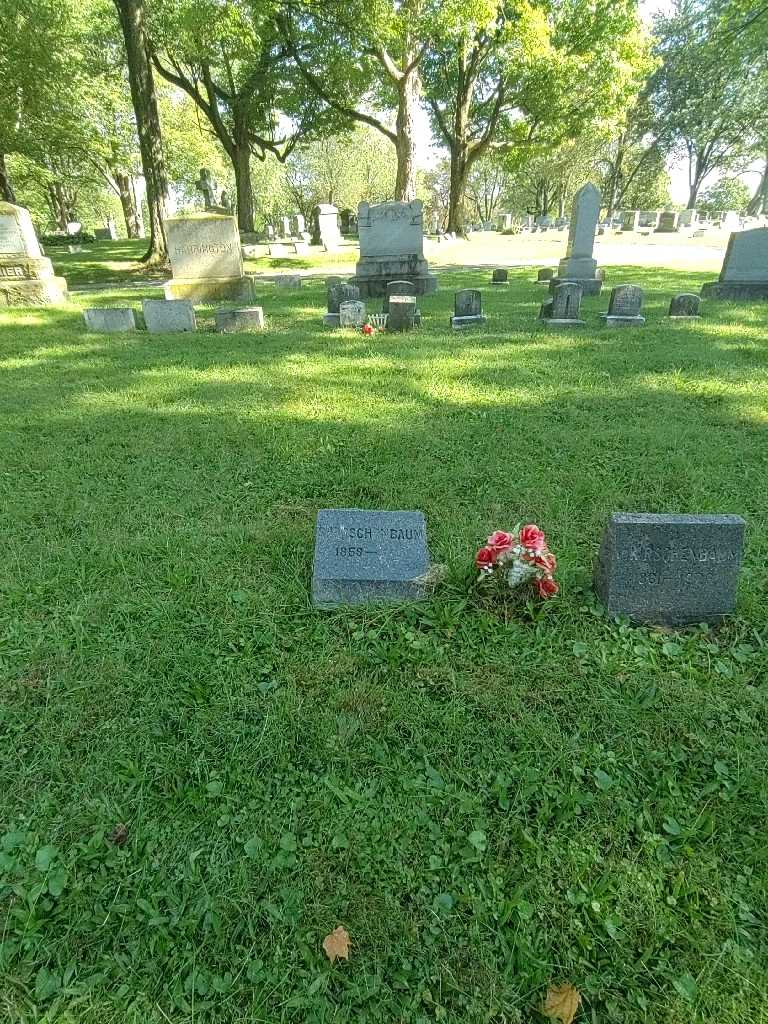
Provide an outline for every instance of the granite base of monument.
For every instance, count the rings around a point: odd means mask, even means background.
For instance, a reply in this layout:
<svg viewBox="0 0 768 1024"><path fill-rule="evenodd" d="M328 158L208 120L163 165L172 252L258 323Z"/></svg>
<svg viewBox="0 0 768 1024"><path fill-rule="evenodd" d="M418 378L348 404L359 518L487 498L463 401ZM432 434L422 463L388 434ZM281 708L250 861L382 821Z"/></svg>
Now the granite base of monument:
<svg viewBox="0 0 768 1024"><path fill-rule="evenodd" d="M565 277L555 276L551 278L537 283L545 283L549 285L550 294L554 294L554 290L558 285L572 282L577 283L581 286L583 295L600 295L603 284L603 277L597 277L584 278L576 277Z"/></svg>
<svg viewBox="0 0 768 1024"><path fill-rule="evenodd" d="M701 289L701 296L713 299L728 300L759 300L768 299L768 281L745 282L747 281L721 282L706 282Z"/></svg>
<svg viewBox="0 0 768 1024"><path fill-rule="evenodd" d="M317 516L312 588L312 601L317 608L325 608L379 602L392 603L423 599L428 595L426 579L430 566L424 514L419 511L371 511L356 509L320 509Z"/></svg>
<svg viewBox="0 0 768 1024"><path fill-rule="evenodd" d="M612 516L604 534L595 567L595 589L612 617L624 616L635 622L674 626L717 621L734 612L744 541L745 521L738 515L660 515L640 513L619 513Z"/></svg>
<svg viewBox="0 0 768 1024"><path fill-rule="evenodd" d="M190 279L175 278L168 281L163 285L165 299L187 299L196 303L211 303L221 301L233 301L251 303L256 300L253 280L247 277L218 279L210 278Z"/></svg>

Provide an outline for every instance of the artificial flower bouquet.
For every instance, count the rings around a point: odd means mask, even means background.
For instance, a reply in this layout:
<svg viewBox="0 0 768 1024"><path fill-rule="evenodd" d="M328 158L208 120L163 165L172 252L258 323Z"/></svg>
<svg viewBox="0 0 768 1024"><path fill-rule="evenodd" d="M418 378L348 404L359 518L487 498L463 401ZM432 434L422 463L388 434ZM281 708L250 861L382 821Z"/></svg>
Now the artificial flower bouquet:
<svg viewBox="0 0 768 1024"><path fill-rule="evenodd" d="M480 571L478 583L482 585L494 583L505 591L511 591L517 596L528 596L532 593L542 599L549 599L558 593L559 587L553 576L557 565L555 556L548 549L544 532L536 524L516 525L514 532L496 531L489 536L487 542L476 554L475 565Z"/></svg>

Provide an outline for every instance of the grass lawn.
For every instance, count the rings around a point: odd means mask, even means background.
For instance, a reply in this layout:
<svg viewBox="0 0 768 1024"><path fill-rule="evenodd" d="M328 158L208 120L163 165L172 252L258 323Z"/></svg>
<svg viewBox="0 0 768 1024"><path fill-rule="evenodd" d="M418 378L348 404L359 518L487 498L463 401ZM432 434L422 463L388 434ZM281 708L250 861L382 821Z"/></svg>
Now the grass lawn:
<svg viewBox="0 0 768 1024"><path fill-rule="evenodd" d="M701 322L664 322L669 297L713 276L670 270L610 268L605 295L585 300L588 327L561 334L534 321L544 292L520 269L507 290L486 288L489 272L444 273L439 294L421 301L425 325L414 335L366 337L323 329L324 288L318 279L296 293L258 285L270 328L262 335L101 336L83 333L80 307L140 301L155 288L75 296L68 309L0 310L3 542L0 743L0 1021L75 1024L430 1022L506 1024L532 1020L549 982L569 979L582 991L584 1022L753 1024L768 1019L766 712L768 583L768 306L707 304ZM590 591L591 562L610 512L737 512L748 520L748 545L737 616L717 631L635 629L607 619ZM444 590L420 606L315 613L308 600L316 509L339 506L424 510L434 559L449 568ZM460 582L479 542L522 518L540 523L559 558L562 593L534 622L506 622L469 604ZM596 326L611 284L629 280L647 287L647 328L619 331ZM454 287L483 286L489 324L471 334L446 329ZM321 940L340 923L352 936L350 963L329 965Z"/></svg>

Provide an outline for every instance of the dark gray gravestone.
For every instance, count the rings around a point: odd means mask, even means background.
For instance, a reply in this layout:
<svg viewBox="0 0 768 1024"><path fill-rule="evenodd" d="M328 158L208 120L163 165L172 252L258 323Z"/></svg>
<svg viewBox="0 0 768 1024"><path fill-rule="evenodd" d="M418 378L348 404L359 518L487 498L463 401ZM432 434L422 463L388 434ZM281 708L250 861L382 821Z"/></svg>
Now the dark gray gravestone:
<svg viewBox="0 0 768 1024"><path fill-rule="evenodd" d="M613 515L605 531L595 569L595 588L611 616L625 616L636 622L675 625L717 621L734 610L743 549L745 521L736 515L664 515L619 513Z"/></svg>
<svg viewBox="0 0 768 1024"><path fill-rule="evenodd" d="M644 290L638 286L629 284L615 286L611 292L608 311L600 315L602 320L610 326L623 326L644 325L645 317L641 315Z"/></svg>
<svg viewBox="0 0 768 1024"><path fill-rule="evenodd" d="M390 295L389 300L389 312L387 316L387 332L394 332L407 331L414 327L417 322L418 312L416 306L416 298L412 296Z"/></svg>
<svg viewBox="0 0 768 1024"><path fill-rule="evenodd" d="M368 602L393 602L425 598L426 594L424 578L430 566L424 514L419 511L371 511L356 509L320 509L317 515L312 591L313 603L319 607L332 607L343 604L360 604Z"/></svg>
<svg viewBox="0 0 768 1024"><path fill-rule="evenodd" d="M580 317L580 307L582 296L582 288L579 282L562 282L555 287L552 298L552 304L547 313L546 318L550 325L571 326L580 326L585 323Z"/></svg>
<svg viewBox="0 0 768 1024"><path fill-rule="evenodd" d="M508 270L504 268L498 268L493 270L491 283L494 285L508 285Z"/></svg>
<svg viewBox="0 0 768 1024"><path fill-rule="evenodd" d="M455 293L454 302L454 314L450 319L450 324L454 329L458 329L484 323L486 319L482 312L482 292L478 289L463 289Z"/></svg>
<svg viewBox="0 0 768 1024"><path fill-rule="evenodd" d="M542 268L538 270L537 279L537 283L548 283L554 276L554 270L551 268Z"/></svg>
<svg viewBox="0 0 768 1024"><path fill-rule="evenodd" d="M683 319L700 318L700 306L701 300L699 295L690 293L681 293L671 299L668 315L670 318Z"/></svg>

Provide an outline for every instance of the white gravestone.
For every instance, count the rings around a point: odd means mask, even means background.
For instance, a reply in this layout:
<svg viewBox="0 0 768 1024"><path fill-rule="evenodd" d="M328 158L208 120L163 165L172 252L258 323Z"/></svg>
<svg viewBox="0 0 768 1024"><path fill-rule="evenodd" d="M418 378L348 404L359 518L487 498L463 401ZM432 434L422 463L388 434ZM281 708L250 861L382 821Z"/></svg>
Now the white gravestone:
<svg viewBox="0 0 768 1024"><path fill-rule="evenodd" d="M0 201L0 306L44 305L63 302L67 300L67 284L65 279L55 276L50 259L43 257L28 209Z"/></svg>
<svg viewBox="0 0 768 1024"><path fill-rule="evenodd" d="M239 234L235 218L227 215L217 215L208 213L185 218L170 218L165 223L172 277L164 286L165 298L170 299L185 298L193 301L208 302L222 299L253 300L253 285L251 279L244 275Z"/></svg>

